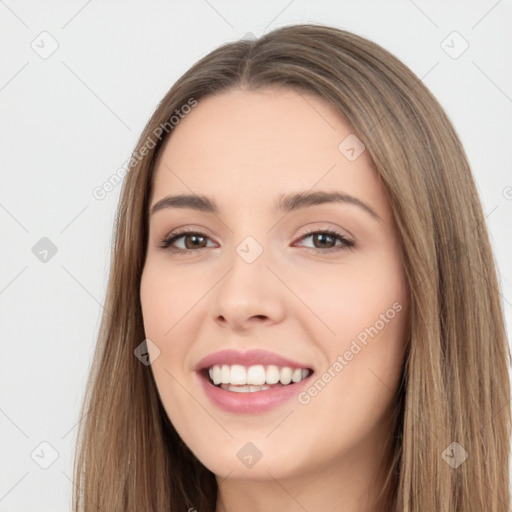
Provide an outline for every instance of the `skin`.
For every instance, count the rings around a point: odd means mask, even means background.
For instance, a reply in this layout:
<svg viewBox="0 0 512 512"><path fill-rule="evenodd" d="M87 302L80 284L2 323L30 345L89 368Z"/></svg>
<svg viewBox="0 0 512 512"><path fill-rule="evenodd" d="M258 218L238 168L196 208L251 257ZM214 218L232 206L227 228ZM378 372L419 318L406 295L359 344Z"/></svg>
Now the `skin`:
<svg viewBox="0 0 512 512"><path fill-rule="evenodd" d="M214 199L221 207L219 215L190 209L166 208L151 215L149 240L140 291L146 335L161 351L151 366L164 408L180 436L202 463L216 475L219 488L217 511L340 511L349 512L377 510L375 502L388 460L387 444L394 412L392 401L399 383L407 321L407 292L396 231L387 197L367 151L351 162L337 147L353 131L325 100L288 89L234 90L205 98L176 126L164 149L156 170L151 206L169 194L204 194ZM332 380L306 404L295 398L268 412L255 414L234 414L219 409L208 400L193 369L205 355L227 348L243 351L259 347L299 361L307 361L318 378L331 368ZM344 192L363 201L377 213L379 220L357 205L346 203L327 203L277 215L272 210L278 195L313 189ZM349 349L353 341L366 328L373 326L397 302L401 309L339 372L333 371L333 363ZM178 228L196 229L209 236L196 247L189 236L175 241L174 246L190 249L184 255L160 248L161 240ZM248 236L252 236L264 251L251 265L239 256L235 248ZM303 234L333 228L355 243L355 247L336 251L341 241L328 237L324 244L316 237ZM236 453L249 441L258 447L263 457L250 468L241 463Z"/></svg>

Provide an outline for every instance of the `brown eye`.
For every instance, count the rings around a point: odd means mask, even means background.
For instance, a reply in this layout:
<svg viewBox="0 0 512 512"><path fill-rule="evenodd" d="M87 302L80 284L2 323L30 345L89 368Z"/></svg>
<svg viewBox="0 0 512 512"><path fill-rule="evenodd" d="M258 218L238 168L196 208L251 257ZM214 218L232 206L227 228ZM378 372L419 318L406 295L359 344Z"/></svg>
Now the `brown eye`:
<svg viewBox="0 0 512 512"><path fill-rule="evenodd" d="M188 249L192 249L200 247L200 248L205 247L204 243L207 239L201 235L194 234L190 234L188 235L184 235L183 238L185 241L185 248ZM187 243L188 240L191 243Z"/></svg>
<svg viewBox="0 0 512 512"><path fill-rule="evenodd" d="M188 231L190 232L185 232L175 233L162 240L160 247L164 249L168 249L172 251L181 252L197 249L207 248L205 244L209 238L203 233ZM182 238L184 242L184 246L180 247L173 245Z"/></svg>
<svg viewBox="0 0 512 512"><path fill-rule="evenodd" d="M336 244L336 239L331 235L330 235L323 233L317 233L313 235L312 235L316 248L323 249L334 247ZM317 244L318 242L319 246Z"/></svg>
<svg viewBox="0 0 512 512"><path fill-rule="evenodd" d="M354 242L348 239L343 235L333 230L320 230L308 233L302 236L300 240L311 238L313 242L313 247L309 246L308 249L330 252L334 252L355 246Z"/></svg>

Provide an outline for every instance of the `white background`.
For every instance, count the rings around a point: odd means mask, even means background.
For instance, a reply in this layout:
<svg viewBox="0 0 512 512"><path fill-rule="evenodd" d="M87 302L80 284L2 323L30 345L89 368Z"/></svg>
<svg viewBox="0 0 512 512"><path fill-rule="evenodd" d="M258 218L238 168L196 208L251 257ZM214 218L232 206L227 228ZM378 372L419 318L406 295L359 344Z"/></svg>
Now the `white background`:
<svg viewBox="0 0 512 512"><path fill-rule="evenodd" d="M92 189L102 184L128 159L143 125L176 79L198 59L224 42L236 40L251 32L257 36L283 25L301 22L320 22L355 32L382 45L408 65L434 93L451 118L467 152L482 199L500 272L503 302L510 332L512 309L511 227L512 209L512 103L512 1L361 1L323 1L285 0L248 3L216 0L182 2L73 0L48 2L1 0L0 131L2 185L0 189L1 263L0 271L1 385L0 429L1 433L0 511L64 511L70 509L72 460L79 410L101 316L107 279L113 219L120 186L101 201L93 198ZM470 44L467 50L454 60L440 44L455 30ZM42 237L48 237L59 251L44 264L31 251ZM48 469L42 469L30 456L35 448L40 463L49 462L53 450L42 443L47 441L60 455ZM45 60L30 45L51 49L51 38L60 46ZM457 50L462 40L446 41ZM52 37L39 35L46 30Z"/></svg>

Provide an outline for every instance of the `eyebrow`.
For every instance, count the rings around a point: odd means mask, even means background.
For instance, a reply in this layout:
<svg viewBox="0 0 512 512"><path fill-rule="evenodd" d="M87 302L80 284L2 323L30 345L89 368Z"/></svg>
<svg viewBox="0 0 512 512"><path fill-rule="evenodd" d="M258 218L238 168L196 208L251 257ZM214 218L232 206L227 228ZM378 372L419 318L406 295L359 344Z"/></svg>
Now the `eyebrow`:
<svg viewBox="0 0 512 512"><path fill-rule="evenodd" d="M359 207L378 220L382 220L375 210L359 199L353 196L339 192L315 191L316 192L304 191L280 196L277 200L274 206L274 214L285 213L317 205L332 203L340 203L351 204ZM220 214L220 209L216 202L207 196L194 194L190 195L180 194L181 195L167 196L155 203L151 209L151 215L166 208L186 208L214 214Z"/></svg>

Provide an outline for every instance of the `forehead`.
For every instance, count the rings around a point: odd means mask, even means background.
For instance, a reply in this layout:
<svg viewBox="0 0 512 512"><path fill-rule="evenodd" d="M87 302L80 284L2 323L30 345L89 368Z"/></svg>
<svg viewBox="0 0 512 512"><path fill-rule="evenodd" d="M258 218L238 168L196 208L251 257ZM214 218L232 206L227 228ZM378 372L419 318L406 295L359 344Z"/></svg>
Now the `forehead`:
<svg viewBox="0 0 512 512"><path fill-rule="evenodd" d="M255 203L267 198L271 200L278 194L313 188L324 190L341 190L346 193L363 195L367 201L381 201L383 192L367 151L363 152L356 160L350 161L340 149L340 144L354 132L332 106L318 96L288 89L268 89L254 91L234 90L201 99L198 104L173 130L163 149L156 171L153 193L154 199L169 193L206 194L219 197L221 202L237 199Z"/></svg>

